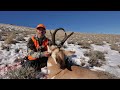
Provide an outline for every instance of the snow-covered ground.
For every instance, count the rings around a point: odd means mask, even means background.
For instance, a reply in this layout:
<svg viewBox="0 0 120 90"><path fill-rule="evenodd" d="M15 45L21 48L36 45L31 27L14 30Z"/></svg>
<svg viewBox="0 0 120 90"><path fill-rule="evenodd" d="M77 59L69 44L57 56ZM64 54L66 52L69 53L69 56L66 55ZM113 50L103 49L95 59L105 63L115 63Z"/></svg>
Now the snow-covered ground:
<svg viewBox="0 0 120 90"><path fill-rule="evenodd" d="M95 51L96 50L100 51L104 52L104 51L108 53L106 55L105 53L106 63L106 64L101 67L103 69L108 72L113 74L119 77L120 77L120 66L119 68L120 62L120 53L118 51L112 50L110 48L109 44L105 44L107 45L101 46L92 45Z"/></svg>
<svg viewBox="0 0 120 90"><path fill-rule="evenodd" d="M68 44L67 46L69 47L65 49L67 50L71 50L76 51L75 55L71 57L70 57L73 63L74 63L81 66L81 62L83 62L86 64L83 66L87 67L91 68L89 69L96 71L94 70L99 70L108 72L115 75L116 76L120 78L120 53L118 51L112 50L111 49L109 45L111 44L105 43L106 44L102 46L91 44L93 50L95 50L103 52L107 52L105 55L105 60L106 58L105 64L104 64L100 67L94 67L96 66L92 67L88 67L90 66L88 62L89 61L89 57L84 56L84 52L88 50L87 49L83 49L78 45Z"/></svg>
<svg viewBox="0 0 120 90"><path fill-rule="evenodd" d="M66 43L65 45L68 47L64 49L67 50L71 50L76 51L74 55L68 58L70 58L70 59L73 63L81 66L81 62L82 64L84 61L85 65L82 67L89 67L92 71L93 70L102 70L108 72L117 76L118 77L120 77L120 53L117 52L119 51L111 50L109 44L106 43L105 45L101 46L96 45L92 44L91 45L93 50L97 50L103 52L108 52L105 55L106 63L104 64L100 67L90 67L88 66L90 66L88 62L89 61L89 57L84 56L84 52L87 51L88 51L88 49L84 49L79 46L80 45L68 44ZM11 44L10 47L10 51L2 50L1 51L1 46L3 42L4 44L4 41L0 41L0 68L4 67L6 64L10 66L11 65L15 64L14 60L15 61L17 59L23 58L27 53L27 51L26 42L22 42L14 44ZM16 54L15 49L19 49L20 51L17 53ZM1 70L0 73L1 74L3 75L4 72L6 72ZM29 37L24 38L27 40L28 38ZM43 71L45 72L44 68Z"/></svg>
<svg viewBox="0 0 120 90"><path fill-rule="evenodd" d="M88 64L89 58L89 57L84 56L84 51L88 51L81 48L79 47L81 46L77 45L69 44L67 49L65 50L71 50L76 51L75 55L74 56L76 57L71 57L71 58L73 62L74 63L78 65L81 65L81 62L84 62L86 67L87 66L90 68L90 69L95 71L96 70L100 70L108 72L115 75L116 76L120 78L120 53L118 51L112 50L110 48L109 44L106 43L105 45L101 46L96 45L92 44L91 47L92 45L93 50L101 51L102 52L107 52L107 54L105 54L105 58L106 60L105 64L104 64L100 67L95 67L95 66L91 68L92 67L89 67L89 62Z"/></svg>

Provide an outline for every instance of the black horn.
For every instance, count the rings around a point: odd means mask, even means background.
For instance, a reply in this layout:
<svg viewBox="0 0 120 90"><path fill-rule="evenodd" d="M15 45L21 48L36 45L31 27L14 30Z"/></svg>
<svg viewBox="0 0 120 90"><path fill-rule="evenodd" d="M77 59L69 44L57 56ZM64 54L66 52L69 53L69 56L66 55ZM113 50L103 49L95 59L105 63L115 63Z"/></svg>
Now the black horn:
<svg viewBox="0 0 120 90"><path fill-rule="evenodd" d="M50 33L52 37L52 45L57 45L55 42L55 36L57 32L57 31L61 30L65 32L65 36L63 40L61 41L60 45L58 45L60 49L61 45L62 47L65 42L74 32L73 32L68 35L66 33L64 29L63 28L59 28L57 29L52 33L50 30Z"/></svg>
<svg viewBox="0 0 120 90"><path fill-rule="evenodd" d="M62 30L65 32L66 31L62 28L60 28L56 29L52 34L50 30L50 33L52 37L52 45L56 45L55 40L55 36L57 32L57 31ZM66 35L66 34L65 33L65 35Z"/></svg>
<svg viewBox="0 0 120 90"><path fill-rule="evenodd" d="M74 32L70 33L68 36L67 34L63 40L62 40L60 45L62 46L65 42Z"/></svg>

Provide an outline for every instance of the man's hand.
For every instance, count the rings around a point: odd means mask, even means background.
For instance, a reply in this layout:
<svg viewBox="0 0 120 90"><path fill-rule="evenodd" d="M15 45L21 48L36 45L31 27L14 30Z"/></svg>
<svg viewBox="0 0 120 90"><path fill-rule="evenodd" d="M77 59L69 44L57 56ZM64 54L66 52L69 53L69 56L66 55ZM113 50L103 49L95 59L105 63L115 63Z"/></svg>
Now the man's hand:
<svg viewBox="0 0 120 90"><path fill-rule="evenodd" d="M50 55L51 54L47 51L44 51L43 54L45 57L49 57Z"/></svg>

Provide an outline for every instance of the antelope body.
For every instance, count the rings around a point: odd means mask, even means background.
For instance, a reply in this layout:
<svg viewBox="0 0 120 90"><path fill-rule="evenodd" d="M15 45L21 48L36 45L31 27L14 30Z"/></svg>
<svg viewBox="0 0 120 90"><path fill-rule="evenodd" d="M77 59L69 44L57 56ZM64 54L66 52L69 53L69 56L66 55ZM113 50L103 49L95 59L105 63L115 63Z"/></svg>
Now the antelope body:
<svg viewBox="0 0 120 90"><path fill-rule="evenodd" d="M66 66L65 60L66 58L67 57L72 55L76 52L74 51L65 51L65 50L61 48L64 43L73 33L73 32L67 36L66 32L65 34L65 38L61 41L60 45L56 45L55 40L55 35L58 30L63 30L64 32L64 29L62 28L58 29L57 29L53 32L55 33L52 33L50 32L52 36L52 43L51 47L49 44L48 47L48 52L52 53L51 54L51 55L48 59L47 65L48 71L48 73L47 78L50 79L107 79L112 78L112 75L102 72L93 71L79 66L71 66L71 70L69 70Z"/></svg>

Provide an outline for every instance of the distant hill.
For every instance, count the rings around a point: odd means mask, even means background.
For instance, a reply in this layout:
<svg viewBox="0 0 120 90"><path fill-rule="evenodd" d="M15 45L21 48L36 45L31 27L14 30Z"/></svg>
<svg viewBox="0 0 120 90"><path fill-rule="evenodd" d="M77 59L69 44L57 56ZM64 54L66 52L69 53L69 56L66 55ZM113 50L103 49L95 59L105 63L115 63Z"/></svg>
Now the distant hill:
<svg viewBox="0 0 120 90"><path fill-rule="evenodd" d="M34 28L27 27L14 25L12 24L4 24L0 23L0 31L21 31L34 30Z"/></svg>
<svg viewBox="0 0 120 90"><path fill-rule="evenodd" d="M81 44L81 42L88 43L88 42L91 43L100 43L100 44L104 41L108 42L109 43L113 43L120 42L120 35L110 34L91 34L93 33L89 34L91 33L86 33L74 32L74 33L68 40L68 41L73 43L77 43ZM22 31L26 31L26 35L27 34L31 35L29 34L35 34L35 28L27 27L23 26L19 26L11 24L4 24L0 23L0 32L5 31L5 32L14 31L19 31L22 33L24 32L21 32ZM56 35L56 40L62 40L64 37L64 32L62 31L58 31ZM51 38L51 36L49 30L47 30L46 36L50 38ZM70 32L67 32L68 35ZM55 30L51 30L52 32Z"/></svg>

